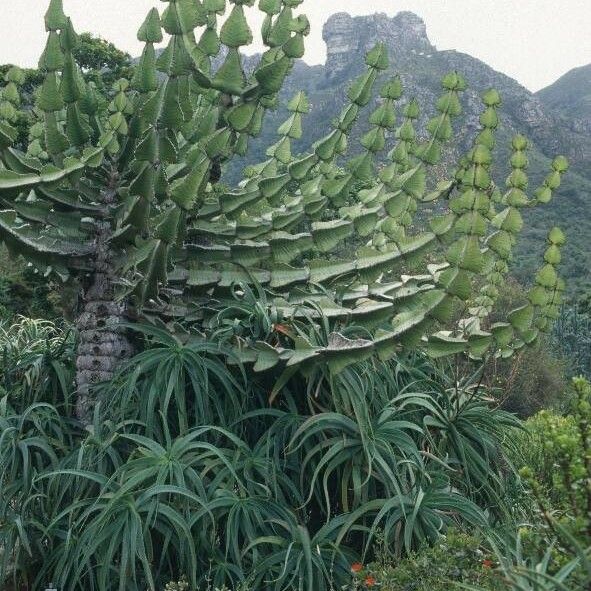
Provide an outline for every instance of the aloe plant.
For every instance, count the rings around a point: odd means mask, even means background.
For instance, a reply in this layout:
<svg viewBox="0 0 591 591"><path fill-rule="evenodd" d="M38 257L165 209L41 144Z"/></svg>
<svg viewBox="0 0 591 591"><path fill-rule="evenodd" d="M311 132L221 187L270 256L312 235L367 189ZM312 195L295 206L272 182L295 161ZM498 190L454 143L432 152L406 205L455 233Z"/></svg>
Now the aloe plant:
<svg viewBox="0 0 591 591"><path fill-rule="evenodd" d="M422 345L434 356L463 352L477 358L487 354L506 355L532 341L555 314L563 286L555 271L564 238L558 229L551 231L546 259L527 305L509 315L509 322L492 325L487 322L522 222L520 208L549 201L568 165L563 157L557 158L547 179L531 199L526 194L527 141L519 135L513 141L512 171L504 195L491 179L491 165L500 96L493 89L485 94L480 133L449 179L428 190L429 168L438 162L461 109L460 96L466 82L455 72L442 79L443 93L424 134L416 129L420 105L407 100L399 127L395 108L404 93L398 77L383 83L379 106L369 116L371 128L363 137L361 155L346 159L348 137L363 108L370 103L379 74L389 66L385 46L378 45L366 55L367 71L352 83L346 104L332 131L303 156L293 156L290 142L303 136L303 117L311 107L301 92L288 103L289 118L279 129L279 141L268 149L269 159L251 168L239 186L227 190L219 181L224 162L247 151L249 138L260 133L265 111L277 104L277 96L295 58L302 57L309 20L293 13L302 0L260 0L259 5L265 16L260 36L267 48L253 74L245 74L241 49L254 39L244 12L255 0L170 0L162 13L153 8L137 33L145 48L131 80L119 80L105 96L84 81L75 59L77 36L59 0L52 0L44 20L49 37L39 65L46 75L34 110L39 118L26 154L16 149L11 120L18 101L19 70L8 72L0 125L0 200L0 236L10 249L23 255L48 274L80 281L82 294L77 359L78 417L89 422L93 403L91 384L110 379L118 365L134 351L124 325L130 314L193 322L204 332L216 327L217 302L227 302L233 285L260 286L277 322L318 321L320 313L331 326L325 343L299 338L274 346L265 338L252 338L237 352L258 371L283 366L289 371L301 364L325 364L334 372L375 353L386 359L402 348ZM430 220L427 232L414 231L415 215L421 204L446 201L447 212ZM467 317L457 326L447 325L456 299L466 302ZM365 328L365 336L348 339L340 329L350 321ZM406 276L403 266L418 259L424 263L420 274ZM389 139L394 138L389 164L377 170ZM165 50L158 57L154 45L163 40L163 31L171 37ZM474 296L471 285L484 277L484 287ZM232 9L220 27L227 5ZM370 188L358 191L360 181Z"/></svg>

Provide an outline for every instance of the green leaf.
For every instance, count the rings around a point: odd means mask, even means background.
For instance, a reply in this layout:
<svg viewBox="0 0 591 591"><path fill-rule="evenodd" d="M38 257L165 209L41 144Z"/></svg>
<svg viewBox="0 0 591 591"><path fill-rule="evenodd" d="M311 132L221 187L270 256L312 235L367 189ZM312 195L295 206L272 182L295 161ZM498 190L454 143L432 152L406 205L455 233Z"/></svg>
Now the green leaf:
<svg viewBox="0 0 591 591"><path fill-rule="evenodd" d="M480 122L483 127L487 128L494 129L498 127L499 121L499 117L497 113L495 108L489 106L480 116Z"/></svg>
<svg viewBox="0 0 591 591"><path fill-rule="evenodd" d="M238 48L242 46L249 45L253 40L253 36L245 16L242 5L235 5L230 15L223 25L220 32L220 39L223 44L230 48Z"/></svg>
<svg viewBox="0 0 591 591"><path fill-rule="evenodd" d="M291 59L284 57L260 68L255 72L255 76L264 95L265 94L274 94L280 91L283 85L285 79L292 65Z"/></svg>
<svg viewBox="0 0 591 591"><path fill-rule="evenodd" d="M407 194L416 199L421 199L424 194L426 187L426 172L424 166L416 166L398 177L395 182L395 186L397 189L401 189Z"/></svg>
<svg viewBox="0 0 591 591"><path fill-rule="evenodd" d="M493 336L489 333L481 331L475 331L470 334L468 338L468 347L470 355L474 358L480 359L489 349L493 341Z"/></svg>
<svg viewBox="0 0 591 591"><path fill-rule="evenodd" d="M264 12L270 15L275 15L279 13L281 9L281 0L259 0L259 9Z"/></svg>
<svg viewBox="0 0 591 591"><path fill-rule="evenodd" d="M156 90L158 86L156 67L156 55L155 50L152 44L147 44L144 49L137 65L135 69L131 84L133 88L143 93L147 93Z"/></svg>
<svg viewBox="0 0 591 591"><path fill-rule="evenodd" d="M191 34L196 27L208 24L207 14L200 0L176 0L176 3L178 18L183 32Z"/></svg>
<svg viewBox="0 0 591 591"><path fill-rule="evenodd" d="M154 167L149 163L144 163L141 167L137 175L131 183L129 189L130 194L143 197L150 201L155 197L154 189L156 173Z"/></svg>
<svg viewBox="0 0 591 591"><path fill-rule="evenodd" d="M290 176L287 174L280 175L261 180L259 183L259 187L263 196L268 199L273 199L282 194L283 190L290 180Z"/></svg>
<svg viewBox="0 0 591 591"><path fill-rule="evenodd" d="M372 68L379 70L387 70L389 66L388 53L386 47L383 43L378 43L373 49L368 52L365 59L365 63Z"/></svg>
<svg viewBox="0 0 591 591"><path fill-rule="evenodd" d="M291 177L295 180L301 180L307 177L311 170L318 163L318 158L315 153L310 155L296 160L288 166L288 171Z"/></svg>
<svg viewBox="0 0 591 591"><path fill-rule="evenodd" d="M222 158L230 155L232 150L231 140L232 142L232 131L228 128L221 128L211 135L205 143L205 149L208 157L212 160L222 157Z"/></svg>
<svg viewBox="0 0 591 591"><path fill-rule="evenodd" d="M74 51L78 47L79 39L77 34L73 26L71 19L68 16L65 27L62 31L60 35L60 40L62 48L65 52L70 53Z"/></svg>
<svg viewBox="0 0 591 591"><path fill-rule="evenodd" d="M536 282L537 284L547 288L552 288L556 285L558 277L555 269L552 264L545 264L542 268L536 275Z"/></svg>
<svg viewBox="0 0 591 591"><path fill-rule="evenodd" d="M544 260L549 264L553 266L557 266L561 261L561 252L559 247L555 245L551 245L546 251L544 255Z"/></svg>
<svg viewBox="0 0 591 591"><path fill-rule="evenodd" d="M522 333L530 328L533 320L534 308L530 305L526 305L512 311L508 316L509 323L519 332Z"/></svg>
<svg viewBox="0 0 591 591"><path fill-rule="evenodd" d="M217 56L220 50L220 40L217 33L216 28L208 27L203 33L199 41L198 47L204 54L211 57L213 56Z"/></svg>
<svg viewBox="0 0 591 591"><path fill-rule="evenodd" d="M278 128L278 133L294 139L300 139L302 136L302 118L300 113L295 112Z"/></svg>
<svg viewBox="0 0 591 591"><path fill-rule="evenodd" d="M491 330L497 347L502 349L508 346L511 342L513 338L514 333L512 325L507 323L496 323L491 326Z"/></svg>
<svg viewBox="0 0 591 591"><path fill-rule="evenodd" d="M426 343L423 347L428 355L434 358L439 358L464 352L466 350L468 343L462 338L454 337L444 332L441 332L429 337Z"/></svg>
<svg viewBox="0 0 591 591"><path fill-rule="evenodd" d="M453 265L474 273L480 273L483 266L483 257L480 248L479 242L477 236L464 236L452 244L448 250L446 259Z"/></svg>
<svg viewBox="0 0 591 591"><path fill-rule="evenodd" d="M48 73L45 78L39 95L38 104L39 109L46 112L55 112L61 110L64 105L61 93L60 93L58 77L56 73Z"/></svg>
<svg viewBox="0 0 591 591"><path fill-rule="evenodd" d="M149 43L160 43L163 39L159 12L156 8L152 8L138 31L137 37L140 42Z"/></svg>
<svg viewBox="0 0 591 591"><path fill-rule="evenodd" d="M518 209L512 207L508 207L493 219L493 225L512 234L518 234L523 227L523 219Z"/></svg>
<svg viewBox="0 0 591 591"><path fill-rule="evenodd" d="M264 342L258 342L255 347L256 355L256 362L253 368L255 372L260 372L267 371L277 365L280 359L279 354L276 349Z"/></svg>
<svg viewBox="0 0 591 591"><path fill-rule="evenodd" d="M486 243L489 248L499 255L500 258L507 260L510 258L513 246L510 234L504 231L500 231L495 233L488 239Z"/></svg>
<svg viewBox="0 0 591 591"><path fill-rule="evenodd" d="M234 262L246 268L251 269L258 266L260 262L268 259L271 254L270 248L268 243L257 242L253 241L239 241L231 245L231 257Z"/></svg>
<svg viewBox="0 0 591 591"><path fill-rule="evenodd" d="M338 144L343 134L340 130L335 130L315 144L314 149L316 154L321 160L328 161L334 158Z"/></svg>
<svg viewBox="0 0 591 591"><path fill-rule="evenodd" d="M342 241L352 234L354 227L350 221L335 220L327 222L316 222L312 224L312 234L315 245L321 252L328 252L334 249Z"/></svg>
<svg viewBox="0 0 591 591"><path fill-rule="evenodd" d="M321 284L331 280L335 278L347 275L356 270L356 266L355 262L337 259L329 260L331 261L315 259L310 262L309 269L309 278L311 282Z"/></svg>
<svg viewBox="0 0 591 591"><path fill-rule="evenodd" d="M252 122L257 107L255 103L243 103L233 108L232 108L228 115L228 121L232 128L240 132L246 131Z"/></svg>
<svg viewBox="0 0 591 591"><path fill-rule="evenodd" d="M357 79L349 89L347 95L351 102L359 106L364 106L368 104L371 99L373 86L376 79L376 70L372 70L364 74Z"/></svg>
<svg viewBox="0 0 591 591"><path fill-rule="evenodd" d="M548 237L548 241L554 245L561 246L566 243L566 238L564 234L560 228L554 227L549 233Z"/></svg>
<svg viewBox="0 0 591 591"><path fill-rule="evenodd" d="M460 269L449 269L442 272L439 278L439 282L450 295L454 295L463 300L467 300L471 297L472 287L470 276L467 271Z"/></svg>
<svg viewBox="0 0 591 591"><path fill-rule="evenodd" d="M47 152L52 155L62 154L68 147L68 140L63 134L58 126L56 114L52 112L48 112L45 116L45 141Z"/></svg>
<svg viewBox="0 0 591 591"><path fill-rule="evenodd" d="M54 31L62 29L66 26L66 16L64 13L62 0L50 0L49 6L45 16L45 26L47 31Z"/></svg>
<svg viewBox="0 0 591 591"><path fill-rule="evenodd" d="M276 232L271 235L269 239L269 243L271 247L271 254L274 261L278 263L289 263L293 260L298 257L304 252L313 248L314 243L311 235L306 233L294 234L294 235L283 232Z"/></svg>
<svg viewBox="0 0 591 591"><path fill-rule="evenodd" d="M310 278L310 272L308 269L291 267L291 266L284 264L275 264L271 272L271 277L270 286L273 288L285 287L294 284L307 282Z"/></svg>
<svg viewBox="0 0 591 591"><path fill-rule="evenodd" d="M329 336L329 345L323 350L323 355L326 359L331 373L336 374L340 373L347 367L351 365L362 361L370 357L373 351L373 342L368 340L361 339L351 340L338 333L334 333Z"/></svg>
<svg viewBox="0 0 591 591"><path fill-rule="evenodd" d="M372 153L376 153L384 149L385 145L385 136L384 129L380 127L376 127L371 130L367 133L361 138L361 142L362 146Z"/></svg>
<svg viewBox="0 0 591 591"><path fill-rule="evenodd" d="M292 9L284 2L284 6L269 31L265 41L268 46L273 47L278 47L283 45L288 42L291 36L293 17Z"/></svg>
<svg viewBox="0 0 591 591"><path fill-rule="evenodd" d="M237 49L231 47L223 64L216 74L212 82L213 87L229 94L241 95L245 87L246 81L242 66L240 54Z"/></svg>
<svg viewBox="0 0 591 591"><path fill-rule="evenodd" d="M345 175L340 177L325 180L322 186L322 194L332 199L335 199L346 196L353 179L352 175Z"/></svg>
<svg viewBox="0 0 591 591"><path fill-rule="evenodd" d="M283 45L283 51L286 56L291 59L297 59L302 58L305 54L305 44L303 34L297 33Z"/></svg>
<svg viewBox="0 0 591 591"><path fill-rule="evenodd" d="M291 150L291 145L289 137L284 137L278 142L274 145L268 148L267 154L272 157L279 162L286 165L290 163L292 159Z"/></svg>
<svg viewBox="0 0 591 591"><path fill-rule="evenodd" d="M64 64L64 57L60 42L59 34L55 31L51 31L48 36L46 46L42 55L39 61L39 69L51 72L61 70Z"/></svg>
<svg viewBox="0 0 591 591"><path fill-rule="evenodd" d="M173 182L170 188L170 199L182 209L189 211L195 206L200 197L200 192L205 182L207 182L210 168L210 160L205 156L202 157L196 161L188 175Z"/></svg>
<svg viewBox="0 0 591 591"><path fill-rule="evenodd" d="M436 104L437 110L441 113L446 113L451 117L455 117L460 115L462 111L461 103L458 97L457 93L452 91L447 93L438 99L437 106Z"/></svg>
<svg viewBox="0 0 591 591"><path fill-rule="evenodd" d="M442 87L446 90L464 91L466 87L466 83L462 76L457 72L452 72L445 75L442 80Z"/></svg>
<svg viewBox="0 0 591 591"><path fill-rule="evenodd" d="M555 171L559 173L563 173L567 171L569 167L568 160L563 156L557 156L552 163L552 167Z"/></svg>
<svg viewBox="0 0 591 591"><path fill-rule="evenodd" d="M218 14L220 15L224 13L226 8L226 0L203 0L203 5L204 9L207 13L214 14Z"/></svg>
<svg viewBox="0 0 591 591"><path fill-rule="evenodd" d="M77 66L71 54L66 60L62 73L60 89L63 99L66 104L70 104L80 100L82 93L79 82L79 74L77 70Z"/></svg>
<svg viewBox="0 0 591 591"><path fill-rule="evenodd" d="M386 129L390 129L394 127L396 120L396 115L393 107L390 104L386 103L379 107L376 111L374 111L370 117L370 123Z"/></svg>
<svg viewBox="0 0 591 591"><path fill-rule="evenodd" d="M66 117L66 134L72 146L82 146L90 140L91 128L83 120L78 105L74 103L68 105Z"/></svg>
<svg viewBox="0 0 591 591"><path fill-rule="evenodd" d="M354 223L357 234L362 237L369 236L376 228L380 218L379 213L381 208L375 208L371 209L364 209L360 211L358 215L356 215L352 218Z"/></svg>

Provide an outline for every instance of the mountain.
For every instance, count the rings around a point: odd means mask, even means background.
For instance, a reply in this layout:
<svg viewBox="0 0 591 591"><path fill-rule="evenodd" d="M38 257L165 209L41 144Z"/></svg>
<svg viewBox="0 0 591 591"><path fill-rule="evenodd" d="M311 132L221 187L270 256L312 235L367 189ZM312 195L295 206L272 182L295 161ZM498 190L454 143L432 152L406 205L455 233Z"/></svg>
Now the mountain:
<svg viewBox="0 0 591 591"><path fill-rule="evenodd" d="M478 126L478 117L482 108L480 94L493 86L501 93L504 102L501 112L502 127L500 131L497 151L498 173L497 180L503 187L508 168L510 137L516 133L523 133L532 141L530 174L532 190L542 181L554 156L561 153L569 157L572 167L554 202L528 213L526 226L517 255L516 274L521 277L531 277L540 262L545 234L550 225L560 225L570 236L563 271L572 290L591 284L588 270L591 266L591 144L591 133L578 125L570 114L541 93L533 94L516 81L475 58L453 50L439 51L429 40L424 22L412 12L402 12L391 18L384 14L356 17L341 13L332 16L324 26L323 37L327 47L327 59L324 65L310 66L303 62L296 63L283 91L282 103L299 90L305 90L313 107L305 122L306 136L298 146L302 151L329 129L331 120L338 115L345 99L347 87L351 80L362 71L364 54L379 40L389 47L391 68L387 75L400 74L405 88L405 99L416 97L424 109L423 122L433 114L435 103L441 92L440 80L448 71L457 70L463 74L469 86L463 97L464 113L456 126L457 134L449 153L448 163L468 146ZM268 117L262 137L252 142L251 159L239 162L241 167L264 158L263 147L274 142L275 130L286 117L286 111L282 107ZM567 80L555 96L567 96L569 84ZM363 130L361 123L353 133L352 148ZM235 180L238 171L235 165L227 174Z"/></svg>
<svg viewBox="0 0 591 591"><path fill-rule="evenodd" d="M577 128L584 132L591 133L591 64L571 70L551 85L539 91L536 96L547 108L555 110L561 113Z"/></svg>

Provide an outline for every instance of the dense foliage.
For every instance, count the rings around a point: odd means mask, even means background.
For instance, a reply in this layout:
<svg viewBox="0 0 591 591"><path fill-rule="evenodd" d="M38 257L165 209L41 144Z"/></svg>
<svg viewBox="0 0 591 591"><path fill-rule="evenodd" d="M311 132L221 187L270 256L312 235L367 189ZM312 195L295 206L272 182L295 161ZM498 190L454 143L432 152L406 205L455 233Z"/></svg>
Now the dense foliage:
<svg viewBox="0 0 591 591"><path fill-rule="evenodd" d="M448 179L427 190L429 174L452 135L465 82L455 71L444 77L436 114L422 136L416 128L419 106L415 100L405 101L398 127L396 106L404 91L398 77L382 84L360 155L346 160L348 136L389 61L381 44L367 54L367 70L352 83L347 104L331 132L304 155L293 156L291 141L303 135L303 117L311 106L301 92L288 103L289 115L266 161L245 171L245 179L231 190L219 181L223 163L247 150L249 137L256 135L309 31L308 19L293 13L302 0L260 0L266 50L253 74L244 73L240 49L253 39L244 11L255 0L232 0L230 15L220 24L226 0L170 0L162 14L152 9L137 35L146 46L131 79L120 78L110 91L84 77L83 47L59 0L52 0L46 15L47 45L40 62L45 77L37 98L26 152L15 143L23 73L15 67L7 71L0 112L0 235L6 246L53 280L64 281L74 293L72 329L19 317L3 326L0 415L0 579L13 587L40 590L50 580L69 591L206 586L272 590L325 591L351 583L351 565L375 558L375 541L397 561L437 541L450 528L490 528L512 517L510 489L516 478L507 452L521 423L495 404L485 380L487 366L539 342L558 315L564 284L557 272L565 237L557 227L549 232L542 266L523 303L499 320L493 312L523 223L521 209L550 201L568 165L560 156L533 197L527 196L527 139L515 136L505 192L490 177L500 97L493 89L484 94L480 130ZM442 216L414 217L420 206L440 200L447 206ZM392 139L389 165L377 170L377 157ZM171 36L166 50L155 56L164 32ZM430 229L418 231L421 218Z"/></svg>
<svg viewBox="0 0 591 591"><path fill-rule="evenodd" d="M131 81L121 78L108 94L85 80L76 59L81 44L59 0L52 0L46 18L48 41L40 63L45 75L34 112L38 116L26 154L13 147L22 73L13 68L7 73L3 99L1 195L8 208L0 213L0 232L8 248L30 259L44 273L79 282L82 301L76 324L79 331L77 373L79 417L90 421L93 402L90 385L111 378L119 362L134 350L122 325L129 315L146 314L170 319L193 319L202 332L213 330L237 283L265 287L266 314L288 323L318 320L318 308L331 327L323 342L290 331L273 346L268 330L236 335L235 353L259 370L285 366L288 375L300 363L328 365L334 373L360 358L377 353L384 359L425 336L427 351L436 356L465 352L474 357L510 355L548 329L565 286L555 273L565 236L556 228L549 235L545 261L527 301L504 322L491 324L488 320L523 223L520 209L549 201L568 165L563 157L555 158L551 171L531 200L527 195L527 140L519 135L512 140L511 174L503 194L490 177L500 97L494 89L485 93L480 132L450 179L427 192L427 169L440 160L443 146L453 135L452 121L462 112L459 97L466 84L458 73L443 78L443 94L423 142L415 129L420 107L413 99L403 108L404 122L397 128L395 107L404 92L398 78L386 82L380 90L381 104L370 116L371 129L362 139L363 152L341 165L353 124L370 101L378 76L389 64L384 46L378 45L366 56L368 70L352 83L346 105L332 132L315 144L310 154L293 157L290 142L302 136L302 120L310 105L301 92L289 104L290 118L279 128L280 141L269 149L269 160L250 168L244 181L231 191L219 184L221 164L246 150L249 137L259 134L265 110L273 105L294 58L301 56L309 22L292 12L301 0L261 2L266 18L261 37L269 48L249 79L243 71L240 48L253 40L239 0L221 28L216 24L226 2L197 3L174 0L161 15L152 9L137 36L146 46ZM420 204L447 198L449 213L432 218L428 232L416 233L412 222ZM376 160L393 131L396 137L389 165L377 174ZM466 302L467 317L454 327L446 326L456 299ZM171 36L167 49L157 58L154 45L163 39L163 30ZM404 276L405 265L419 257L418 275ZM475 279L485 278L478 296L471 291ZM345 336L343 327L352 321L361 328ZM215 55L224 59L216 71L212 66ZM342 248L353 235L352 249Z"/></svg>
<svg viewBox="0 0 591 591"><path fill-rule="evenodd" d="M8 484L2 494L1 546L14 549L4 554L4 574L37 587L50 578L66 588L105 588L129 580L149 585L186 573L192 585L210 579L215 585L247 583L253 587L329 589L332 581L347 582L352 562L366 552L378 528L384 544L398 555L436 538L446 523L486 524L485 514L477 505L497 511L503 498L501 446L505 428L515 421L500 411L492 412L477 394L451 388L430 362L420 359L383 363L365 362L348 368L336 379L320 374L312 382L295 381L283 393L285 403L266 410L261 403L266 388L246 383L223 366L215 346L188 339L184 344L162 331L151 330L151 346L121 370L88 431L77 425L67 398L61 398L61 381L42 380L53 387L33 389L38 397L31 400L12 390L2 402L1 466ZM39 334L19 327L20 347L36 351ZM67 353L58 347L56 358L37 361L43 376ZM313 399L297 394L302 388L314 389Z"/></svg>

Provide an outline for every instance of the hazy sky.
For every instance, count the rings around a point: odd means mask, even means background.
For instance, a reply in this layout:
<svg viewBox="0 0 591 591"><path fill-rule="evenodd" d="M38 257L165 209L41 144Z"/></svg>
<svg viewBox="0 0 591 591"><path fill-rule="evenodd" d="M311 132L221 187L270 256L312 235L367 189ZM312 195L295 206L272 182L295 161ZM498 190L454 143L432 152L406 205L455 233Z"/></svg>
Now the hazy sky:
<svg viewBox="0 0 591 591"><path fill-rule="evenodd" d="M313 29L307 44L306 62L321 63L325 57L325 47L321 37L322 25L330 14L344 10L355 15L383 12L393 15L402 10L412 10L425 20L431 41L440 49L456 49L480 58L495 68L515 78L532 90L537 90L549 84L574 67L591 63L591 0L304 0L303 9L312 21ZM64 0L65 11L72 17L77 31L90 31L100 35L136 56L141 48L135 38L135 32L149 8L156 5L161 10L165 5L159 0ZM0 63L16 63L26 66L34 65L44 45L43 20L47 0L0 0Z"/></svg>

